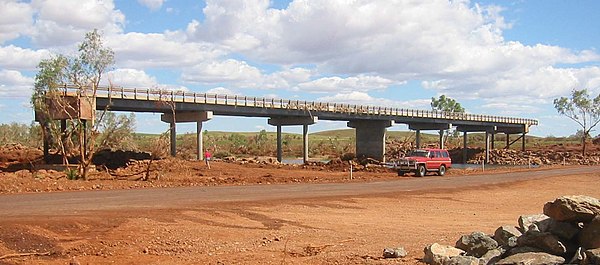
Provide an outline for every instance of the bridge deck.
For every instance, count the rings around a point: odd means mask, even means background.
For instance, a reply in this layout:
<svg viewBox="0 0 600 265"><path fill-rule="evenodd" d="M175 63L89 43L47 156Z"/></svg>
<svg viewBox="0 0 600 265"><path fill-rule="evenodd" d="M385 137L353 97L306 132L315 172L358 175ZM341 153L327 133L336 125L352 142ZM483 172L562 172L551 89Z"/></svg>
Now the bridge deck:
<svg viewBox="0 0 600 265"><path fill-rule="evenodd" d="M102 87L98 87L96 94L96 109L101 110L107 108L111 110L139 112L169 112L173 108L177 111L212 111L216 115L262 117L289 116L316 116L322 120L338 120L342 121L359 120L392 120L397 123L416 124L451 124L455 126L494 126L499 131L514 133L526 132L529 126L538 124L538 120L522 118L471 114L374 106L333 103L239 96L235 95L223 95L149 89ZM64 86L66 95L76 95L76 93L88 93L73 86Z"/></svg>

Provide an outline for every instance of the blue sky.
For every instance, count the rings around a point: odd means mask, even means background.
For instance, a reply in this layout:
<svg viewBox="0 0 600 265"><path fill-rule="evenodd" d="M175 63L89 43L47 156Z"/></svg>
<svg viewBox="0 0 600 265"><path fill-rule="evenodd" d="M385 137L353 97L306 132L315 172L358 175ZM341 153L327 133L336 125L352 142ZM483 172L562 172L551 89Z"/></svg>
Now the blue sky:
<svg viewBox="0 0 600 265"><path fill-rule="evenodd" d="M251 0L190 1L178 0L80 0L24 1L0 0L0 123L30 123L33 118L29 98L38 62L56 53L74 54L85 33L95 28L103 31L105 43L116 52L116 65L106 76L113 84L127 87L177 89L192 91L422 109L429 109L430 98L444 94L461 102L469 113L512 116L538 119L541 123L530 131L536 136L566 136L576 133L577 124L556 114L552 102L554 98L568 95L572 89L587 88L594 97L600 92L600 18L595 12L600 9L598 1L470 1L377 1L307 0L285 1ZM217 117L203 125L206 130L240 131L275 130L262 118ZM137 130L141 132L161 132L168 129L157 114L137 115ZM345 122L319 121L310 131L345 128ZM195 125L179 125L178 132L193 131ZM302 128L284 128L285 132L297 132ZM392 129L401 130L406 126L396 125Z"/></svg>

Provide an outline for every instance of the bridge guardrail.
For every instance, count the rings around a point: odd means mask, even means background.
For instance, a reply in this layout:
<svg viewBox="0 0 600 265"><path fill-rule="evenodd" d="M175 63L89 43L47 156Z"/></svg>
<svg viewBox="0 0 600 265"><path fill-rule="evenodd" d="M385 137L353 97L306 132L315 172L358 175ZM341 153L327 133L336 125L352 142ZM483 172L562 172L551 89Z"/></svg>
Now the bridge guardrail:
<svg viewBox="0 0 600 265"><path fill-rule="evenodd" d="M98 87L96 91L96 97L106 98L177 102L184 103L192 103L248 107L298 110L356 114L387 116L413 117L420 118L434 118L452 120L460 120L532 125L538 125L538 121L533 119L473 114L399 108L337 103L293 100L242 96L234 95L211 94L181 91L153 89L145 89L114 87ZM61 85L65 95L87 94L90 89L80 87L73 85ZM93 92L89 92L91 97Z"/></svg>

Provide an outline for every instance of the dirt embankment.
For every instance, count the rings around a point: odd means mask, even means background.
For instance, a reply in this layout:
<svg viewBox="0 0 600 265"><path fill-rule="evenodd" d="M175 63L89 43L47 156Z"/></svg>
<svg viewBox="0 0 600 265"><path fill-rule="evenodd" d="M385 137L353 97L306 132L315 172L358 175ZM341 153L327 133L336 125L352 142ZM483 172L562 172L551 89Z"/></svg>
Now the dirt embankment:
<svg viewBox="0 0 600 265"><path fill-rule="evenodd" d="M116 151L112 152L102 151L93 160L98 164L86 181L74 181L73 171L59 165L47 165L43 162L41 150L29 148L19 145L7 145L0 148L0 193L39 192L73 190L91 190L126 189L148 187L205 186L285 183L314 183L370 181L392 179L398 178L393 170L370 160L356 161L343 161L335 158L328 163L311 162L305 165L280 164L270 157L262 157L237 159L232 157L212 162L209 170L202 161L187 160L172 158L157 160L148 160L149 154L143 153ZM585 158L573 150L554 150L521 152L512 150L496 150L492 152L492 161L512 161L514 162L497 164L521 164L513 161L544 165L577 164L596 164L600 159L600 153L593 153ZM482 169L453 169L448 172L449 176L479 173ZM496 171L513 171L519 169L496 169ZM473 157L478 158L475 151ZM54 156L55 160L62 160ZM350 172L352 162L352 175Z"/></svg>

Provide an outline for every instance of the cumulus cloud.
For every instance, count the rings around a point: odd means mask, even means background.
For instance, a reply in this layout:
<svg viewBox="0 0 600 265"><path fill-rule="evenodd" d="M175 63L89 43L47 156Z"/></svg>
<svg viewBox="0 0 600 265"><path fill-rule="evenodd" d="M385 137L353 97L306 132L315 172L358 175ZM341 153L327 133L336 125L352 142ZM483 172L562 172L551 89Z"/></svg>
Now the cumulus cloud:
<svg viewBox="0 0 600 265"><path fill-rule="evenodd" d="M31 96L34 81L33 78L27 77L22 75L19 71L0 69L0 97L4 97L8 98L13 97L21 97L25 98Z"/></svg>
<svg viewBox="0 0 600 265"><path fill-rule="evenodd" d="M37 50L26 49L12 45L4 47L0 47L0 67L9 69L18 70L32 70L36 68L38 64L42 59L46 59L50 57L51 53L47 50L43 49Z"/></svg>
<svg viewBox="0 0 600 265"><path fill-rule="evenodd" d="M107 34L116 34L122 32L122 28L125 21L125 15L120 11L115 9L115 6L112 0L107 1L85 0L78 1L64 0L33 0L31 6L38 12L33 31L31 34L32 39L37 45L49 47L70 45L81 40L85 33L97 28Z"/></svg>
<svg viewBox="0 0 600 265"><path fill-rule="evenodd" d="M243 85L247 82L251 82L251 80L260 79L262 75L259 69L249 65L245 62L232 59L228 59L223 61L215 61L203 63L196 65L195 66L185 70L182 74L182 79L187 82L194 83L221 83L226 82L237 83Z"/></svg>
<svg viewBox="0 0 600 265"><path fill-rule="evenodd" d="M297 88L305 92L344 92L359 91L382 90L394 83L392 80L387 79L377 76L371 76L359 75L346 78L336 77L327 77L299 84Z"/></svg>
<svg viewBox="0 0 600 265"><path fill-rule="evenodd" d="M411 109L429 109L430 100L426 99L420 100L398 101L392 100L385 98L376 98L371 96L367 93L363 92L351 92L349 93L339 93L332 96L327 96L318 98L315 100L321 102L340 103L362 105L366 105L386 107L400 108Z"/></svg>
<svg viewBox="0 0 600 265"><path fill-rule="evenodd" d="M134 69L117 69L107 73L105 77L107 79L102 83L107 84L109 83L115 86L122 87L127 87L148 88L155 87L158 83L155 77L149 75L143 71Z"/></svg>
<svg viewBox="0 0 600 265"><path fill-rule="evenodd" d="M138 0L138 3L148 8L153 11L159 10L162 7L164 0Z"/></svg>
<svg viewBox="0 0 600 265"><path fill-rule="evenodd" d="M211 94L228 95L238 95L240 94L233 91L230 89L223 87L216 87L206 91L207 94Z"/></svg>
<svg viewBox="0 0 600 265"><path fill-rule="evenodd" d="M191 83L208 84L220 84L224 83L241 88L270 89L281 89L290 90L300 83L310 81L311 77L315 74L315 70L308 69L300 67L282 67L281 70L270 73L265 73L256 66L251 65L247 62L233 59L220 60L201 62L191 67L184 68L181 75L181 79L185 82Z"/></svg>
<svg viewBox="0 0 600 265"><path fill-rule="evenodd" d="M18 1L4 0L0 2L0 44L16 38L25 33L29 30L33 22L32 16L33 14L33 10L29 4L20 2Z"/></svg>
<svg viewBox="0 0 600 265"><path fill-rule="evenodd" d="M174 33L147 33L149 34L131 32L126 34L116 35L107 37L106 44L114 50L116 54L117 64L123 67L138 68L156 67L175 68L188 67L207 60L211 60L220 56L225 55L223 51L211 44L203 42L197 43L190 43L183 40Z"/></svg>
<svg viewBox="0 0 600 265"><path fill-rule="evenodd" d="M586 88L593 92L594 91L600 92L600 67L570 68L556 68L552 66L547 66L533 69L521 68L492 74L488 77L470 76L465 76L461 79L455 78L444 79L431 82L423 82L423 87L443 91L449 95L462 98L475 99L479 98L488 99L500 98L505 101L518 96L523 100L527 99L529 100L544 99L545 103L549 103L554 98L568 94L571 90ZM490 78L494 80L484 80Z"/></svg>
<svg viewBox="0 0 600 265"><path fill-rule="evenodd" d="M319 73L353 77L372 76L393 82L412 80L421 80L424 87L465 99L475 98L498 97L524 93L528 98L551 97L566 93L576 85L592 86L598 82L594 74L598 70L593 67L568 67L571 65L600 61L600 56L593 50L575 51L552 45L525 45L516 41L505 41L503 31L513 26L502 17L502 7L481 5L466 1L346 1L342 0L324 1L294 0L284 9L271 9L268 0L254 0L234 1L208 0L204 11L205 21L192 21L184 32L190 40L201 40L221 44L225 49L244 54L253 60L278 64L314 64ZM352 79L337 77L326 77L302 83L298 88L316 87L331 92L367 91L366 87L351 83ZM388 83L375 83L374 88L383 87Z"/></svg>
<svg viewBox="0 0 600 265"><path fill-rule="evenodd" d="M111 85L117 87L131 88L148 89L177 90L188 91L189 89L183 86L176 85L164 84L159 83L155 77L148 75L145 71L134 69L123 68L119 69L116 69L109 72L104 76L104 80L102 81L102 85Z"/></svg>

